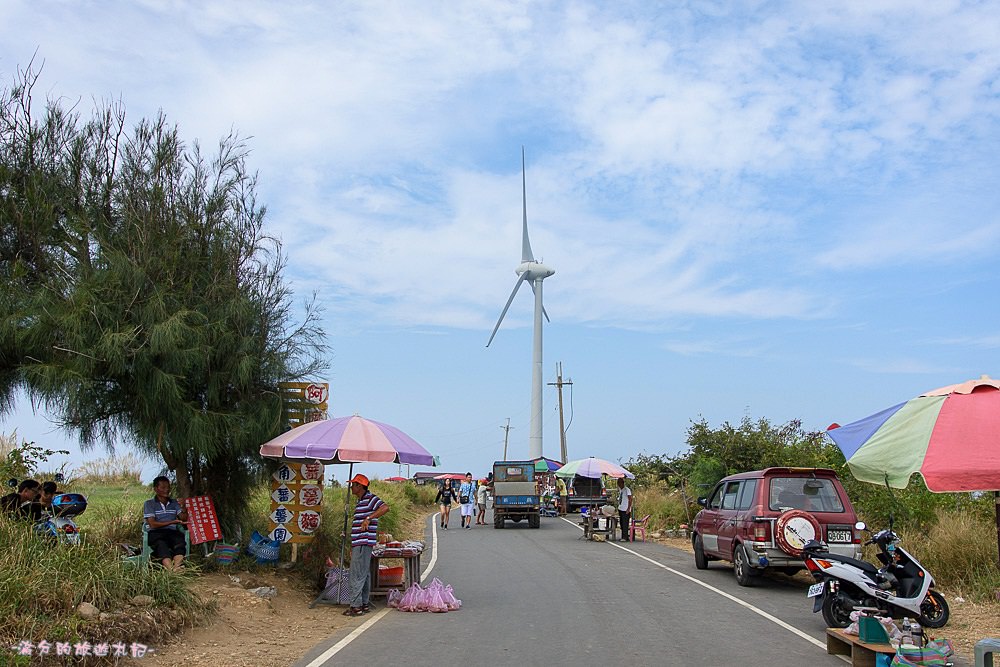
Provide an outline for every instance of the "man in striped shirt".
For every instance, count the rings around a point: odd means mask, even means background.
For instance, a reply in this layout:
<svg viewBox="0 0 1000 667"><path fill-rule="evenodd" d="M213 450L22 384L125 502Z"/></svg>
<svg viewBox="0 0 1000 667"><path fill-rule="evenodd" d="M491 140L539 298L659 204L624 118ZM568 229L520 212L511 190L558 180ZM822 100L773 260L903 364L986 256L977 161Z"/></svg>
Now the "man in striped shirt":
<svg viewBox="0 0 1000 667"><path fill-rule="evenodd" d="M351 559L349 577L351 601L349 609L343 613L347 616L358 616L370 610L370 595L371 587L370 566L373 547L377 541L378 519L389 511L389 506L368 490L369 480L365 475L357 474L350 481L350 492L357 497L351 532Z"/></svg>

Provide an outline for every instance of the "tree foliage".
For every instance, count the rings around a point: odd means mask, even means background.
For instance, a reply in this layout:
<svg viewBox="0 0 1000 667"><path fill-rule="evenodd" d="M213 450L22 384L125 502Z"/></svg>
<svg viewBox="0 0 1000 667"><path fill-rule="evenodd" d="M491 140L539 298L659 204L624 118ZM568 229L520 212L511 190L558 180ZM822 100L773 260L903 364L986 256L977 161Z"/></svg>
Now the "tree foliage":
<svg viewBox="0 0 1000 667"><path fill-rule="evenodd" d="M0 97L0 275L12 287L0 302L0 408L8 408L18 387L41 399L86 446L124 442L160 457L176 474L180 495L210 492L218 499L239 498L260 470L258 446L281 430L277 382L309 377L323 369L324 337L313 300L300 324L294 324L291 291L282 277L285 261L280 242L264 230L265 209L256 200L256 177L246 170L247 144L235 134L222 138L213 157L206 159L197 143L188 148L165 116L141 120L129 131L121 103L100 105L88 121L58 101L48 101L37 119L31 94L37 77L29 67Z"/></svg>
<svg viewBox="0 0 1000 667"><path fill-rule="evenodd" d="M914 478L906 489L889 491L886 487L858 481L851 474L841 451L821 432L805 431L797 419L775 426L766 417L755 420L745 417L737 426L726 422L714 429L703 419L691 423L687 432L688 450L676 455L641 455L624 465L637 476L638 484L664 479L667 485L685 491L688 499L707 495L719 480L728 475L775 466L831 468L836 471L858 513L873 526L887 526L890 514L901 524L924 530L936 522L940 509L967 512L988 518L992 509L988 497L975 498L967 494L935 494L930 492L919 478Z"/></svg>

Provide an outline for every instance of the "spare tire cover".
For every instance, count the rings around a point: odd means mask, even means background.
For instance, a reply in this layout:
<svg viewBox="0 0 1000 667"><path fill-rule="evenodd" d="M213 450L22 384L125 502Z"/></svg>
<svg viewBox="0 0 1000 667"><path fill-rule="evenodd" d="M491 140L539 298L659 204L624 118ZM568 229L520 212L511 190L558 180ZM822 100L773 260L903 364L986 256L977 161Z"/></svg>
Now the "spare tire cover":
<svg viewBox="0 0 1000 667"><path fill-rule="evenodd" d="M818 521L810 513L800 510L788 510L779 516L775 524L775 541L780 548L791 556L798 557L802 555L804 545L811 540L821 540L821 529Z"/></svg>

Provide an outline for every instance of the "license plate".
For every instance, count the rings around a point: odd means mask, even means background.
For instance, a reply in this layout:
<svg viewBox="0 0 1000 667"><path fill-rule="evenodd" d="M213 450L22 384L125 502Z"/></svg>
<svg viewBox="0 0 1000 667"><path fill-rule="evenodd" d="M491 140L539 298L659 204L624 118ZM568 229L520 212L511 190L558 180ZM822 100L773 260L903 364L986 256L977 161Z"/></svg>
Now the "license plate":
<svg viewBox="0 0 1000 667"><path fill-rule="evenodd" d="M845 530L830 530L828 533L828 541L831 542L848 543L852 541L852 535L851 531Z"/></svg>
<svg viewBox="0 0 1000 667"><path fill-rule="evenodd" d="M824 587L824 583L820 582L822 583L817 583L810 586L807 593L807 597L815 597L821 595L823 592Z"/></svg>

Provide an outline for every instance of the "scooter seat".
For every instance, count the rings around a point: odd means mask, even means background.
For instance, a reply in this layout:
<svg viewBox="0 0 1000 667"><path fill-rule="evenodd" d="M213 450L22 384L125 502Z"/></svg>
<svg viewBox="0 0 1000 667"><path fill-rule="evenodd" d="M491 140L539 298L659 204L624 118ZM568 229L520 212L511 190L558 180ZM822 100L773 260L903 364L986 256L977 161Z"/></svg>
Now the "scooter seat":
<svg viewBox="0 0 1000 667"><path fill-rule="evenodd" d="M875 566L867 562L849 557L832 553L822 553L821 555L817 554L817 556L827 560L835 561L854 566L864 571L874 580L877 576L878 570Z"/></svg>

